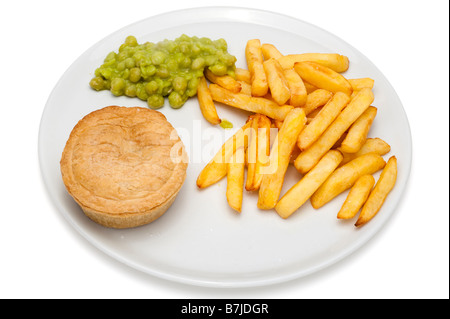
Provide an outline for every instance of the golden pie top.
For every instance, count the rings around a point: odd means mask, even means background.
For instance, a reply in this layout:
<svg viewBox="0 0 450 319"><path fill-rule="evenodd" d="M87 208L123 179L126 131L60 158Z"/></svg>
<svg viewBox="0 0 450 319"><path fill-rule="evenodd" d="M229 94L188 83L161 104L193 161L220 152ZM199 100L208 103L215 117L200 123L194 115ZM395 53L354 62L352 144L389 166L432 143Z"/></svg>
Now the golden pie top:
<svg viewBox="0 0 450 319"><path fill-rule="evenodd" d="M61 161L61 170L64 182L68 191L72 196L82 207L99 212L111 214L132 213L142 213L163 204L179 191L184 181L187 167L187 161L182 142L174 129L162 113L147 108L110 106L90 113L77 123L72 131L64 149Z"/></svg>

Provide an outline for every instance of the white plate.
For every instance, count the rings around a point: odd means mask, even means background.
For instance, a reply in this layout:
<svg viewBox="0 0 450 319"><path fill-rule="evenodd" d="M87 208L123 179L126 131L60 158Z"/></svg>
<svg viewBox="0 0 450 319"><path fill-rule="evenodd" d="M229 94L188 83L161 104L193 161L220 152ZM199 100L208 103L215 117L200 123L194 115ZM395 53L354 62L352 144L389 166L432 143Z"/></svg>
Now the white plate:
<svg viewBox="0 0 450 319"><path fill-rule="evenodd" d="M315 272L340 260L362 246L383 226L394 212L409 176L411 160L411 139L408 121L399 98L387 80L373 64L353 47L326 31L293 18L265 11L237 8L199 8L168 13L150 18L126 27L110 35L90 48L72 64L59 81L50 96L42 116L39 138L39 156L43 179L52 198L58 209L81 235L105 253L134 268L149 274L170 280L202 286L235 287L264 285L286 281ZM244 47L248 39L259 38L262 43L273 43L285 54L307 52L332 52L348 56L351 62L346 74L347 78L370 77L375 80L375 103L379 113L368 136L384 138L391 146L391 152L385 156L397 155L399 169L397 183L378 215L369 223L360 229L353 227L354 220L345 223L335 217L345 197L346 192L317 211L308 202L285 221L274 212L257 210L255 194L245 194L242 213L238 215L228 207L225 194L226 179L202 191L198 190L195 183L198 174L213 153L220 148L223 140L213 143L209 138L219 131L224 140L243 124L248 114L222 105L218 106L218 114L234 123L235 129L226 131L212 127L202 118L196 98L191 99L180 110L172 110L168 104L160 110L179 132L190 153L190 162L185 183L174 204L160 219L148 225L133 229L121 230L108 229L98 225L87 218L66 191L61 178L59 164L62 151L70 132L78 120L90 112L109 105L145 106L145 102L124 97L114 97L108 91L96 92L87 86L94 72L108 52L115 51L128 35L135 35L140 43L145 41L156 42L165 39L174 39L183 33L215 39L224 38L228 43L229 52L237 57L237 66L245 67ZM300 176L290 167L283 191L284 193ZM198 154L199 146L203 151L203 159Z"/></svg>

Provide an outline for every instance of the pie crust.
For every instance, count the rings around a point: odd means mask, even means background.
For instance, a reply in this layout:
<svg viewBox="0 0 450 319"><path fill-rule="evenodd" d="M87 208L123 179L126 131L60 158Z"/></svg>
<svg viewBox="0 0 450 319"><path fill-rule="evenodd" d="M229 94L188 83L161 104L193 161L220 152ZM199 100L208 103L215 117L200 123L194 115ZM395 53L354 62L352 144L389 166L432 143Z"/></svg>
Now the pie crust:
<svg viewBox="0 0 450 319"><path fill-rule="evenodd" d="M79 205L87 216L103 226L115 228L130 228L150 223L165 213L175 199L185 180L188 161L184 146L175 130L162 113L147 108L108 106L87 115L74 127L64 149L60 163L62 178L68 192Z"/></svg>

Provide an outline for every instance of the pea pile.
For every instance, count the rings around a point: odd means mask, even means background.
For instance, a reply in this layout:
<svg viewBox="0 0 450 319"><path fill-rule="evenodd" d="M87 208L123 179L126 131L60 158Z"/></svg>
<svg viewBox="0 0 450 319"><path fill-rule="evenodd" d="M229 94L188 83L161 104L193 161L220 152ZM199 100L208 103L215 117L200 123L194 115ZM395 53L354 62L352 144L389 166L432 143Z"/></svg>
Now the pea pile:
<svg viewBox="0 0 450 319"><path fill-rule="evenodd" d="M98 91L103 90L110 90L113 95L120 96L136 97L147 102L150 108L157 109L164 105L164 97L168 97L169 105L174 108L180 108L188 98L196 95L199 81L206 67L217 75L229 75L234 76L236 58L227 52L227 42L223 39L213 40L203 37L190 37L186 35L182 35L174 40L164 40L157 43L147 42L143 44L139 44L134 36L128 36L120 47L117 53L113 51L107 55L102 65L95 70L95 76L90 82L90 87Z"/></svg>

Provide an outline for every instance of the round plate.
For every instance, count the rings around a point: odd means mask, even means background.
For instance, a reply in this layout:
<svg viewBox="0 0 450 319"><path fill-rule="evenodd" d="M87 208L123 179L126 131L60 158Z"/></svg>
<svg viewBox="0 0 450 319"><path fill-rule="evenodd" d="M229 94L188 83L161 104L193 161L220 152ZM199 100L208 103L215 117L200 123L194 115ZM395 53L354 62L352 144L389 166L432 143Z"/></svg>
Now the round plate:
<svg viewBox="0 0 450 319"><path fill-rule="evenodd" d="M358 249L379 231L394 212L409 176L411 160L411 136L408 121L401 103L393 88L377 68L357 50L337 37L317 27L287 16L251 9L215 7L178 11L152 17L123 28L97 43L77 59L64 74L50 95L41 120L39 139L39 157L43 178L49 193L58 209L81 235L105 253L134 268L155 276L179 282L203 286L236 287L264 285L286 281L312 273L332 264ZM336 215L348 192L342 194L320 209L314 210L308 201L286 221L273 211L261 211L256 208L257 194L245 192L241 214L237 214L228 206L225 193L226 178L204 190L196 189L196 179L200 171L227 138L243 125L249 113L221 105L217 106L218 115L234 123L234 129L228 130L211 126L202 116L196 98L191 98L181 109L175 110L167 104L160 110L178 131L187 148L190 158L186 181L175 202L161 218L151 224L132 229L119 230L102 227L88 219L66 191L61 177L59 163L64 146L74 125L88 113L109 105L134 106L147 106L137 98L115 97L108 91L95 92L88 84L95 70L110 51L115 51L129 34L137 37L139 43L174 39L183 34L216 39L223 38L227 41L229 52L237 57L237 66L246 68L244 49L248 39L258 38L263 43L272 43L283 53L322 52L339 53L349 57L351 68L344 74L347 78L370 77L375 80L374 93L378 113L368 137L379 137L391 144L391 152L384 157L396 155L399 169L397 183L377 216L366 225L358 229L353 226L355 220L347 221L337 220ZM300 175L290 166L283 188L282 194L298 180Z"/></svg>

